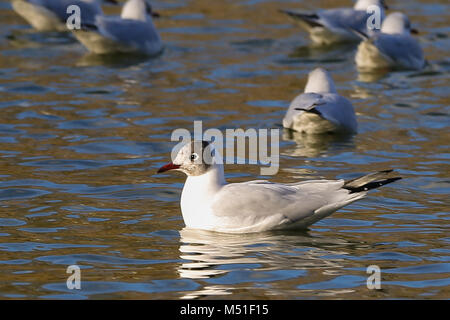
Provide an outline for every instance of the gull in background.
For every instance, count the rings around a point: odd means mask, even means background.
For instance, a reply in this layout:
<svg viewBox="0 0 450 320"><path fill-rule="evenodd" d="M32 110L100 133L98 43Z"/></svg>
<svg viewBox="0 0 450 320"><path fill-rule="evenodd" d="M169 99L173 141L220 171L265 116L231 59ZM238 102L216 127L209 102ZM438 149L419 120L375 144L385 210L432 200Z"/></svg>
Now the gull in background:
<svg viewBox="0 0 450 320"><path fill-rule="evenodd" d="M384 17L384 11L387 7L382 0L358 0L355 4L353 8L341 8L320 10L313 12L305 12L293 10L280 10L285 13L294 18L309 34L312 41L317 44L322 45L326 45L334 43L354 41L360 41L360 38L353 33L350 29L354 29L366 33L377 32L374 30L369 30L367 26L367 21L371 14L367 13L366 10L369 6L379 6L381 22Z"/></svg>
<svg viewBox="0 0 450 320"><path fill-rule="evenodd" d="M101 15L97 16L94 24L82 24L81 30L73 30L75 37L91 52L98 54L121 53L139 53L149 55L155 55L161 52L163 47L160 37L152 21L152 17L159 17L159 14L153 11L149 2L145 0L129 0L124 4L120 17L108 17Z"/></svg>
<svg viewBox="0 0 450 320"><path fill-rule="evenodd" d="M337 93L334 83L329 73L325 69L317 68L309 73L308 80L304 92L296 97L291 103L287 112L283 120L283 127L307 134L319 134L336 132L349 133L356 133L357 129L357 123L354 109L350 101Z"/></svg>
<svg viewBox="0 0 450 320"><path fill-rule="evenodd" d="M417 30L411 28L410 22L408 18L405 14L399 12L395 12L388 15L384 21L381 28L381 32L374 35L369 35L357 30L353 30L364 40L359 45L355 58L355 62L359 68L373 69L395 67L409 69L420 69L424 67L425 63L423 52L419 44L411 34L418 34Z"/></svg>
<svg viewBox="0 0 450 320"><path fill-rule="evenodd" d="M66 25L66 21L71 14L67 12L67 8L72 5L76 5L80 8L81 18L84 23L94 23L96 16L103 14L100 4L100 0L12 0L12 6L15 12L25 19L33 28L39 31L56 31L60 32L69 31ZM117 4L117 0L103 0L106 2Z"/></svg>
<svg viewBox="0 0 450 320"><path fill-rule="evenodd" d="M287 184L273 183L263 180L227 184L225 178L221 155L214 149L213 145L206 141L192 141L181 148L173 161L159 169L158 173L174 170L184 172L187 176L181 196L181 210L186 227L220 232L235 233L257 232L280 229L291 229L304 228L330 215L337 210L349 204L366 196L367 191L400 179L400 177L388 177L391 170L381 171L348 181L340 180L314 180Z"/></svg>

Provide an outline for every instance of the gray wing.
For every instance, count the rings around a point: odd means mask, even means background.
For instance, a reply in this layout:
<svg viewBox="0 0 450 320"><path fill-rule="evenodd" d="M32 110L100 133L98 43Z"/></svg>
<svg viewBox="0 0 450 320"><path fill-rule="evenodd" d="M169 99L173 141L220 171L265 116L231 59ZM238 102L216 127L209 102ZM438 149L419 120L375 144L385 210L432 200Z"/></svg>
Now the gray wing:
<svg viewBox="0 0 450 320"><path fill-rule="evenodd" d="M293 124L294 120L296 116L305 111L310 111L317 106L327 103L324 99L322 94L312 93L304 93L299 95L292 101L286 114L283 120L283 126L287 128L291 128ZM305 110L301 111L298 109Z"/></svg>
<svg viewBox="0 0 450 320"><path fill-rule="evenodd" d="M321 94L313 93L303 93L296 97L291 104L283 121L283 126L291 129L295 118L304 112L313 112L336 125L343 127L355 132L357 128L357 122L353 106L349 100L337 94L331 93L325 93Z"/></svg>
<svg viewBox="0 0 450 320"><path fill-rule="evenodd" d="M116 41L125 46L127 46L139 48L139 47L149 45L160 42L160 38L154 26L151 22L145 22L129 19L113 18L109 18L98 15L96 23L98 29L104 36Z"/></svg>
<svg viewBox="0 0 450 320"><path fill-rule="evenodd" d="M401 66L407 67L420 68L424 66L424 57L423 52L419 44L412 36L408 35L379 34L370 40L378 49L382 54Z"/></svg>
<svg viewBox="0 0 450 320"><path fill-rule="evenodd" d="M61 21L65 23L71 14L71 13L67 14L67 8L71 5L75 5L80 8L81 20L82 24L90 24L94 23L96 16L103 13L99 5L87 3L79 0L39 0L32 2L41 5L58 16Z"/></svg>
<svg viewBox="0 0 450 320"><path fill-rule="evenodd" d="M275 225L279 224L292 223L311 217L325 208L326 213L331 213L344 205L361 198L361 194L356 194L350 195L348 191L342 188L344 181L340 180L319 180L287 185L272 183L265 181L253 181L245 183L241 183L229 184L223 187L213 199L212 208L215 215L220 218L241 221L243 227L260 223L265 223L268 219Z"/></svg>
<svg viewBox="0 0 450 320"><path fill-rule="evenodd" d="M323 10L319 11L318 15L322 24L329 29L338 32L344 32L349 33L348 29L354 29L359 31L366 32L367 28L367 19L371 16L364 11L351 9L352 8L341 8L339 9Z"/></svg>

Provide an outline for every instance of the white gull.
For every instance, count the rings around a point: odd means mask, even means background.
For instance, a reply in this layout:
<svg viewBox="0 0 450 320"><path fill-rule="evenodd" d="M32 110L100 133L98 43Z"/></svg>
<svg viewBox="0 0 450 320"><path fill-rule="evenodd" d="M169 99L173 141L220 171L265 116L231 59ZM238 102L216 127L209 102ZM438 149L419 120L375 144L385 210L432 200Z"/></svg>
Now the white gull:
<svg viewBox="0 0 450 320"><path fill-rule="evenodd" d="M309 74L307 83L304 92L296 97L291 103L287 112L283 120L283 127L307 134L319 134L333 132L357 133L357 123L354 109L350 101L337 93L334 83L329 73L324 69L320 68L316 68Z"/></svg>
<svg viewBox="0 0 450 320"><path fill-rule="evenodd" d="M221 156L217 153L212 144L205 141L194 141L183 146L173 161L159 169L158 173L174 170L180 171L188 175L181 196L181 210L186 227L220 232L235 233L257 232L280 229L304 228L330 215L337 210L349 204L366 196L367 191L400 179L399 177L388 178L390 170L373 173L350 181L338 180L313 180L287 184L273 183L263 180L258 180L240 183L226 183Z"/></svg>
<svg viewBox="0 0 450 320"><path fill-rule="evenodd" d="M395 12L388 15L384 21L381 28L381 32L371 36L355 30L355 33L359 34L364 41L359 44L355 59L358 68L363 69L369 69L388 68L393 67L411 69L421 69L425 64L425 59L421 47L411 33L417 33L416 29L412 29L409 19L403 13Z"/></svg>
<svg viewBox="0 0 450 320"><path fill-rule="evenodd" d="M113 17L97 16L94 24L83 24L81 30L75 30L73 31L77 39L90 51L96 54L123 53L139 53L149 55L155 55L161 52L163 47L160 37L152 21L152 16L157 17L160 15L153 11L149 2L145 0L128 0L123 7L120 17Z"/></svg>
<svg viewBox="0 0 450 320"><path fill-rule="evenodd" d="M382 21L384 17L384 11L387 7L383 0L358 0L355 4L353 8L342 8L318 10L314 12L305 12L294 10L280 10L294 18L302 27L308 31L311 39L314 43L321 45L326 45L340 42L357 41L361 40L349 29L355 29L366 33L374 31L368 29L367 22L371 15L365 11L371 6L378 6L380 14L380 20Z"/></svg>

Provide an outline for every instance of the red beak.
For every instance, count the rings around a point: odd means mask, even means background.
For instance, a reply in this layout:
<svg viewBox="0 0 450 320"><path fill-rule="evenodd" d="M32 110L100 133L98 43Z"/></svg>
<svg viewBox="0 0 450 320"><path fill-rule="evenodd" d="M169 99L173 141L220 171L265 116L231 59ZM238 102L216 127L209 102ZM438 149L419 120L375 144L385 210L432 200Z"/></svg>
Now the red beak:
<svg viewBox="0 0 450 320"><path fill-rule="evenodd" d="M161 167L157 172L157 173L161 173L167 171L175 169L177 169L181 166L180 165L176 165L171 162L172 163L169 163Z"/></svg>

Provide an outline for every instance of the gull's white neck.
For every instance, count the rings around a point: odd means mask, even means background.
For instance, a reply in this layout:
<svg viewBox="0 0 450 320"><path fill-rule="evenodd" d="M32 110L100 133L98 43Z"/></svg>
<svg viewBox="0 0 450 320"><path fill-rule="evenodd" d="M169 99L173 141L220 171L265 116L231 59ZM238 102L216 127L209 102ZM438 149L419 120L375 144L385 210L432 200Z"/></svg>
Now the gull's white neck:
<svg viewBox="0 0 450 320"><path fill-rule="evenodd" d="M145 22L149 19L147 14L146 11L146 5L144 1L145 0L128 0L125 4L122 10L121 17L123 19L130 19L137 20Z"/></svg>
<svg viewBox="0 0 450 320"><path fill-rule="evenodd" d="M317 68L309 74L307 83L304 90L305 93L337 93L334 83L331 77L328 72L321 68Z"/></svg>
<svg viewBox="0 0 450 320"><path fill-rule="evenodd" d="M184 185L183 192L186 190L192 193L200 193L204 196L207 196L216 192L226 183L224 176L224 170L222 164L213 164L205 174L197 176L188 176Z"/></svg>
<svg viewBox="0 0 450 320"><path fill-rule="evenodd" d="M214 219L210 205L214 197L226 183L223 166L222 164L213 164L205 174L198 176L188 176L183 189L181 197L181 207L183 218L187 227L196 228L203 228L212 224Z"/></svg>
<svg viewBox="0 0 450 320"><path fill-rule="evenodd" d="M392 13L384 20L381 27L381 31L382 33L391 34L397 34L410 35L410 29L405 26L405 22L406 18L401 14L397 13Z"/></svg>
<svg viewBox="0 0 450 320"><path fill-rule="evenodd" d="M383 7L380 2L379 0L358 0L355 4L353 8L356 10L361 10L366 11L366 10L369 6L376 5L380 7L380 9L383 9Z"/></svg>

